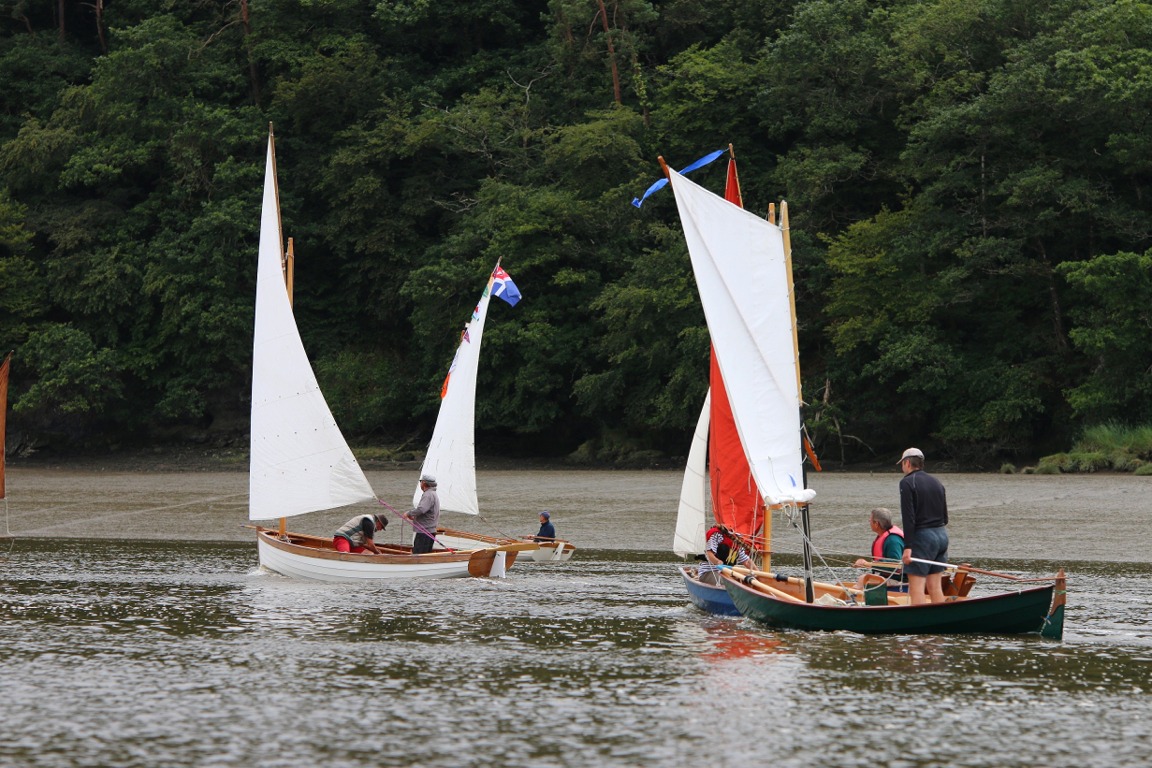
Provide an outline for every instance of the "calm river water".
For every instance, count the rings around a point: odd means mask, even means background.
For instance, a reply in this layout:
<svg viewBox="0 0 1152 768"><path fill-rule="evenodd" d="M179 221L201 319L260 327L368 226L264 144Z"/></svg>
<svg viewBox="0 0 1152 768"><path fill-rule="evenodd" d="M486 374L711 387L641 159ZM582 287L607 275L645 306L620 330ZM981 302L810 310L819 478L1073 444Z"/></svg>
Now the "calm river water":
<svg viewBox="0 0 1152 768"><path fill-rule="evenodd" d="M952 560L1020 574L1069 573L1069 606L1063 643L1032 637L885 637L769 631L741 620L712 618L690 607L669 551L681 476L673 472L482 472L482 520L446 515L446 523L489 533L531 534L539 509L551 509L559 534L580 548L566 565L516 564L504 580L419 581L366 587L306 583L260 572L247 522L245 473L134 473L9 469L6 527L14 537L0 542L0 766L36 766L634 766L676 768L695 765L1085 767L1146 766L1152 759L1152 477L944 475L952 512ZM814 475L813 535L830 567L838 568L868 548L867 512L873 505L898 506L896 470L889 473ZM371 472L370 480L383 499L397 508L412 497L414 472ZM325 534L352 514L346 510L297 518L292 528ZM776 521L777 567L796 571L795 538Z"/></svg>

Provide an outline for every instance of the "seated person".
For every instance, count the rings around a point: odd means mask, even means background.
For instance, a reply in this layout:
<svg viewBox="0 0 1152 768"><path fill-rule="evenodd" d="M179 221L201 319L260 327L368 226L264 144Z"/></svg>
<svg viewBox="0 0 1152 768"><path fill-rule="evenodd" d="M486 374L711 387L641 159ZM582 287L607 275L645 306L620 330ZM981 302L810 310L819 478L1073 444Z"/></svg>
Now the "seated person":
<svg viewBox="0 0 1152 768"><path fill-rule="evenodd" d="M382 531L387 527L388 521L383 515L360 515L351 519L338 529L333 538L335 549L340 552L353 553L362 553L366 550L376 554L382 554L374 542L374 534L378 531Z"/></svg>
<svg viewBox="0 0 1152 768"><path fill-rule="evenodd" d="M861 575L856 583L856 588L862 589L866 586L886 583L891 587L906 589L906 581L901 572L901 561L905 545L903 531L893 524L891 512L885 508L874 508L870 513L870 525L876 536L872 544L872 562L860 558L853 565L858 568L872 567L871 572Z"/></svg>
<svg viewBox="0 0 1152 768"><path fill-rule="evenodd" d="M727 527L717 524L706 533L706 542L704 556L708 564L701 564L697 569L698 579L703 582L715 585L721 584L716 572L721 565L738 565L751 569L753 565L752 561L745 549Z"/></svg>
<svg viewBox="0 0 1152 768"><path fill-rule="evenodd" d="M539 514L540 529L536 535L527 537L531 540L539 542L550 542L556 540L556 532L554 526L550 521L550 513L546 510Z"/></svg>

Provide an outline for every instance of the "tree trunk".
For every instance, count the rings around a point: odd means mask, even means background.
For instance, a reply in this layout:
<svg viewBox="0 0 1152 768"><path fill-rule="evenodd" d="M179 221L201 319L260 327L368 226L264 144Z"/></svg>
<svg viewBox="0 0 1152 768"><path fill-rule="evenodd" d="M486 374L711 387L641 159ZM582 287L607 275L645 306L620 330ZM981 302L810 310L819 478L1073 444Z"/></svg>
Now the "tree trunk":
<svg viewBox="0 0 1152 768"><path fill-rule="evenodd" d="M615 104L621 105L622 101L620 80L614 46L607 19L606 9L603 0L598 0L599 10L602 20L602 24L606 37L613 82Z"/></svg>
<svg viewBox="0 0 1152 768"><path fill-rule="evenodd" d="M256 107L260 107L260 92L258 76L252 54L250 40L251 31L250 22L250 16L248 0L240 0L241 17L244 35L245 45L248 63L251 91L253 102Z"/></svg>
<svg viewBox="0 0 1152 768"><path fill-rule="evenodd" d="M104 55L107 55L108 51L106 40L103 27L103 20L104 0L94 0L94 8L97 34L101 50Z"/></svg>

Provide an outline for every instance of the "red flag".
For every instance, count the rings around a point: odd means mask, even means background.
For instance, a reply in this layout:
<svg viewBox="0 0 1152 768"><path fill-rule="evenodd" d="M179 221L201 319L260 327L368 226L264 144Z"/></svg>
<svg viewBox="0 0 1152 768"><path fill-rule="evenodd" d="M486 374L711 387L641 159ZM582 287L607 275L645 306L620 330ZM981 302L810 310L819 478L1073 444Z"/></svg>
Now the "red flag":
<svg viewBox="0 0 1152 768"><path fill-rule="evenodd" d="M739 183L736 165L734 158L730 157L727 174L725 193L725 199L743 208L742 198Z"/></svg>

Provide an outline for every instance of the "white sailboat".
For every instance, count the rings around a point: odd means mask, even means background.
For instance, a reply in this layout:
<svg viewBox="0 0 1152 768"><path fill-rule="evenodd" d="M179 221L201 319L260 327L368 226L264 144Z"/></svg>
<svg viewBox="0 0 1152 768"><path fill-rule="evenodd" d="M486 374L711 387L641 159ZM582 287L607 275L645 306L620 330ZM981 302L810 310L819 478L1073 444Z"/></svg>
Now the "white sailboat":
<svg viewBox="0 0 1152 768"><path fill-rule="evenodd" d="M434 428L421 469L421 476L432 475L437 479L437 492L442 510L477 516L480 512L475 455L475 404L480 353L491 299L495 295L506 296L511 280L497 263L461 335L460 341L441 389L441 402ZM549 560L570 558L573 547L549 548L523 541L524 561L539 561L540 555ZM460 533L441 529L437 533L437 539L449 546L469 546L469 540L460 538ZM494 546L507 545L514 540L468 533L469 539L478 539ZM422 490L417 485L412 504L418 503ZM518 292L505 300L514 305L518 298Z"/></svg>
<svg viewBox="0 0 1152 768"><path fill-rule="evenodd" d="M494 269L465 328L441 389L441 402L434 428L421 469L421 476L430 474L438 478L437 492L442 510L472 515L479 515L479 507L475 463L475 400L480 351L496 273ZM417 485L413 499L414 504L419 501L421 491Z"/></svg>
<svg viewBox="0 0 1152 768"><path fill-rule="evenodd" d="M285 575L325 581L355 581L420 577L487 576L498 556L509 550L509 545L493 545L472 541L468 549L439 549L427 554L413 555L410 547L382 545L383 554L336 552L331 538L286 532L283 518L378 500L331 413L307 357L295 321L286 284L273 135L269 133L260 234L253 355L250 463L249 518L254 521L280 519L279 531L256 526L259 557L262 567ZM506 566L515 558L514 550Z"/></svg>

